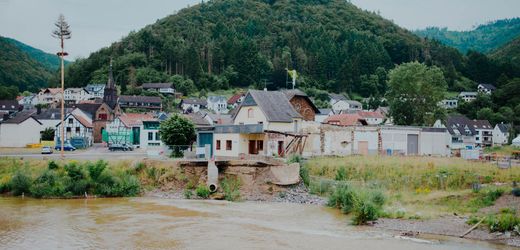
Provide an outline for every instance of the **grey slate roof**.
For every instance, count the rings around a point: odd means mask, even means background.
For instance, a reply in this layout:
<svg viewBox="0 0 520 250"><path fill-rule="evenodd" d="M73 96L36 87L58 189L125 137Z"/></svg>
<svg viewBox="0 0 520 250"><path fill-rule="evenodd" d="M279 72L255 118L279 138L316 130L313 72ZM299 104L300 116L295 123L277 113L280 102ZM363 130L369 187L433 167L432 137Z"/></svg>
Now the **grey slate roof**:
<svg viewBox="0 0 520 250"><path fill-rule="evenodd" d="M257 134L262 133L264 132L262 124L249 124L247 125L219 125L215 126L214 133L219 134L233 133L248 134Z"/></svg>
<svg viewBox="0 0 520 250"><path fill-rule="evenodd" d="M455 115L453 116L449 116L446 121L446 129L447 127L449 133L453 135L456 134L467 135L471 136L476 134L476 131L471 120L465 116L461 115ZM466 128L468 128L468 132L466 132Z"/></svg>
<svg viewBox="0 0 520 250"><path fill-rule="evenodd" d="M494 85L490 84L479 84L481 85L485 88L492 91L497 89L496 88Z"/></svg>
<svg viewBox="0 0 520 250"><path fill-rule="evenodd" d="M510 131L511 127L511 125L510 124L506 124L500 123L501 124L497 124L497 125L499 129L502 133L508 133Z"/></svg>
<svg viewBox="0 0 520 250"><path fill-rule="evenodd" d="M142 86L143 89L152 89L169 88L173 88L173 83L143 83Z"/></svg>
<svg viewBox="0 0 520 250"><path fill-rule="evenodd" d="M181 100L181 105L182 103L189 104L198 104L203 106L207 106L207 101L203 99L188 98L186 99Z"/></svg>
<svg viewBox="0 0 520 250"><path fill-rule="evenodd" d="M18 110L19 107L19 103L15 100L0 100L0 110L9 110L14 111Z"/></svg>
<svg viewBox="0 0 520 250"><path fill-rule="evenodd" d="M76 108L77 108L83 111L87 114L92 117L95 117L95 115L97 111L102 104L103 103L86 103L82 104L74 104L69 107Z"/></svg>
<svg viewBox="0 0 520 250"><path fill-rule="evenodd" d="M332 99L336 100L337 101L344 100L344 101L348 100L348 98L341 94L337 94L331 93L330 95L329 93L329 98Z"/></svg>
<svg viewBox="0 0 520 250"><path fill-rule="evenodd" d="M119 97L119 103L127 102L146 103L162 103L161 98L156 96L130 96L124 95Z"/></svg>
<svg viewBox="0 0 520 250"><path fill-rule="evenodd" d="M329 108L325 109L319 109L319 113L323 115L327 115L331 113L332 111L333 113L332 109L328 109Z"/></svg>
<svg viewBox="0 0 520 250"><path fill-rule="evenodd" d="M267 121L272 122L292 122L294 118L303 118L293 107L290 103L285 94L279 91L270 91L250 90L246 96L241 106L258 106L262 110L266 117Z"/></svg>
<svg viewBox="0 0 520 250"><path fill-rule="evenodd" d="M42 110L40 114L35 113L33 116L37 119L40 120L61 120L61 109L59 108L47 108L49 109ZM73 109L71 108L65 108L64 113L65 114L71 113Z"/></svg>
<svg viewBox="0 0 520 250"><path fill-rule="evenodd" d="M27 120L28 119L33 119L39 123L39 124L43 124L35 118L32 116L36 113L35 112L34 110L28 110L26 111L22 111L15 114L14 115L13 117L7 120L2 122L2 123L7 124L19 124Z"/></svg>
<svg viewBox="0 0 520 250"><path fill-rule="evenodd" d="M209 96L207 99L208 102L215 103L227 103L227 98L223 96Z"/></svg>

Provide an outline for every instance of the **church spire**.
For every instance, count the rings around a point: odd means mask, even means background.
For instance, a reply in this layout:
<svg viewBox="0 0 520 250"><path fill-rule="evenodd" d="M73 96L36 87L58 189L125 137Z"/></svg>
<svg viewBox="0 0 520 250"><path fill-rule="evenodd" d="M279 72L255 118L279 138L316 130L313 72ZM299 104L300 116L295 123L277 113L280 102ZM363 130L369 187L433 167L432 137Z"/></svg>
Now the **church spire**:
<svg viewBox="0 0 520 250"><path fill-rule="evenodd" d="M117 98L118 100L117 91L113 75L112 64L112 57L110 60L109 73L108 80L104 90L104 94L103 101L109 106L113 109L114 109L117 104Z"/></svg>

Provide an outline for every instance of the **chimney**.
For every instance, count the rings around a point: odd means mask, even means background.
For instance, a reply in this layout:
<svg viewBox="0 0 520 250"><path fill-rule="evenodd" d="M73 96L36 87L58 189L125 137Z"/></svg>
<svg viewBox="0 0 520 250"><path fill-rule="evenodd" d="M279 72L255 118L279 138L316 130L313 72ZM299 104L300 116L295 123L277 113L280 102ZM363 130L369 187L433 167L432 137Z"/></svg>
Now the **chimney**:
<svg viewBox="0 0 520 250"><path fill-rule="evenodd" d="M42 112L41 107L39 104L37 107L37 113L36 111L37 115L41 114L41 110Z"/></svg>

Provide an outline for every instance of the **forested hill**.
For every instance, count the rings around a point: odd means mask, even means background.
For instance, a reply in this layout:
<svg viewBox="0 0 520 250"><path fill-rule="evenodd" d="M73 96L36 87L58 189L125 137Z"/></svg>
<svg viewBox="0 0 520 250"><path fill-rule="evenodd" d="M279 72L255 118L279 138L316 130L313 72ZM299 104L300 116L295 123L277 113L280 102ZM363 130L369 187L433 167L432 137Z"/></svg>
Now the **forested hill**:
<svg viewBox="0 0 520 250"><path fill-rule="evenodd" d="M516 67L516 71L520 71L520 35L519 37L512 41L495 51L491 53L491 57L495 60L500 62L507 63L513 67Z"/></svg>
<svg viewBox="0 0 520 250"><path fill-rule="evenodd" d="M36 91L42 87L46 87L51 76L52 75L51 70L30 56L30 55L13 44L12 40L0 36L0 87L15 87L18 89L14 92L27 90Z"/></svg>
<svg viewBox="0 0 520 250"><path fill-rule="evenodd" d="M90 82L105 82L109 58L113 57L118 84L126 85L167 80L171 75L180 74L194 80L199 89L215 89L230 86L248 86L266 81L272 83L269 88L285 87L286 81L285 68L296 69L302 77L298 83L300 87L311 86L336 92L353 91L365 95L385 92L385 72L396 64L415 60L444 65L451 84L459 77L456 71L463 71L463 57L458 51L430 41L426 41L373 13L364 11L343 0L213 0L180 11L156 22L114 44L70 65L67 72L69 81L78 85L84 85Z"/></svg>
<svg viewBox="0 0 520 250"><path fill-rule="evenodd" d="M441 28L433 27L422 30L417 30L414 33L420 36L435 39L449 46L452 46L458 49L463 53L465 53L469 50L475 50L484 53L490 52L506 44L516 38L520 36L520 18L515 18L513 19L508 19L491 22L487 24L479 26L473 30L467 31L451 31L446 28Z"/></svg>
<svg viewBox="0 0 520 250"><path fill-rule="evenodd" d="M10 42L21 50L25 52L32 58L41 64L45 67L51 70L57 70L60 66L60 61L59 57L55 54L51 54L43 51L39 49L33 47L14 39L10 38L5 38L6 40ZM65 65L66 65L70 62L66 61L65 61Z"/></svg>

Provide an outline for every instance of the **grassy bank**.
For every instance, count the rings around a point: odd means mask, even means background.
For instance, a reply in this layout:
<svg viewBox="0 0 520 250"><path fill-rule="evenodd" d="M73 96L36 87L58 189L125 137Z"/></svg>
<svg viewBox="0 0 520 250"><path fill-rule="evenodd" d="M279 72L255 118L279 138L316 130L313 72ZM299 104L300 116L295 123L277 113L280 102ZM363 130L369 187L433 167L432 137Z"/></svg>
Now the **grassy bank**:
<svg viewBox="0 0 520 250"><path fill-rule="evenodd" d="M354 193L382 193L386 199L384 205L374 206L379 216L414 219L423 218L432 218L453 213L471 215L478 214L481 209L492 205L502 194L511 192L511 182L520 180L520 167L506 170L500 169L491 164L480 162L471 162L456 158L412 157L371 157L353 156L351 157L327 157L313 158L307 161L302 172L309 175L303 179L309 179L308 184L311 192L317 194L330 197L331 201L337 200L338 190L347 185L357 191ZM366 201L370 201L369 195L361 195ZM343 207L334 205L339 208Z"/></svg>

